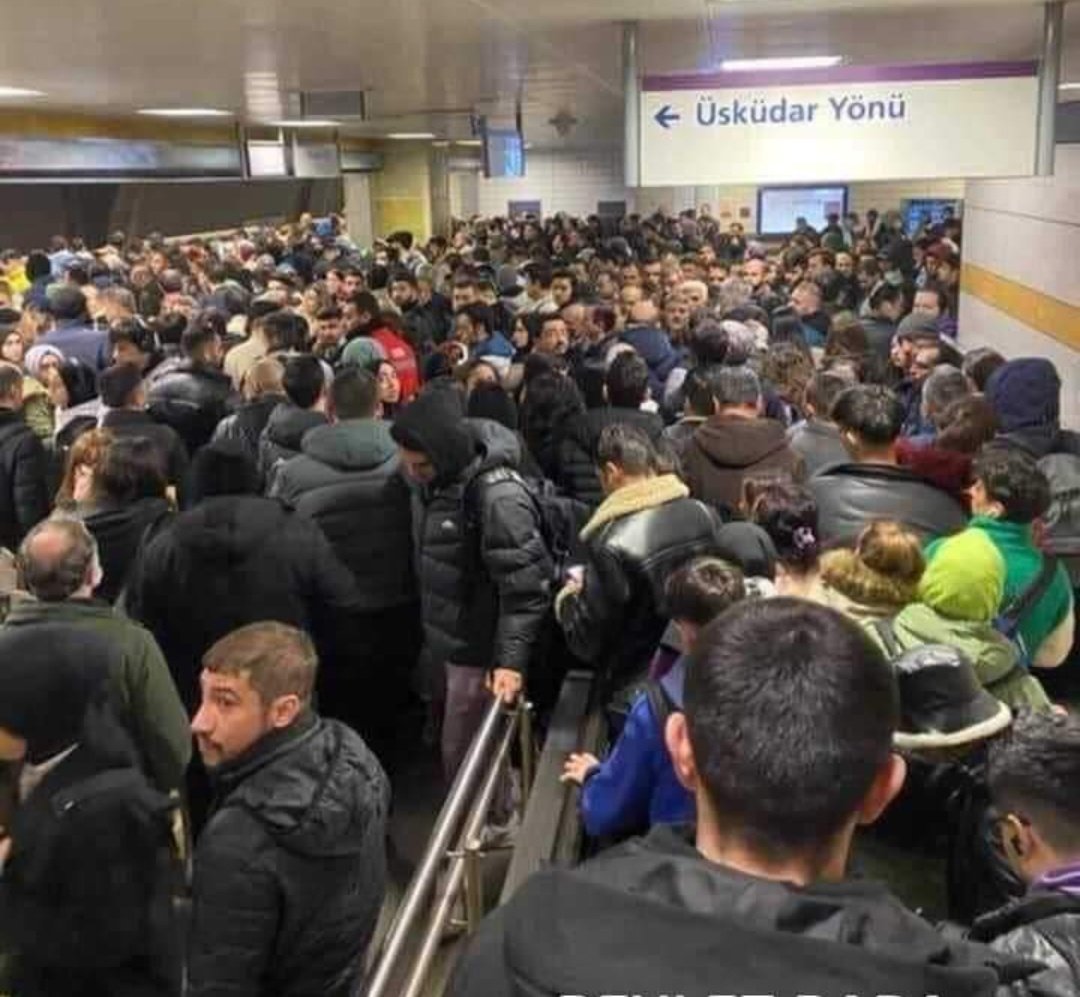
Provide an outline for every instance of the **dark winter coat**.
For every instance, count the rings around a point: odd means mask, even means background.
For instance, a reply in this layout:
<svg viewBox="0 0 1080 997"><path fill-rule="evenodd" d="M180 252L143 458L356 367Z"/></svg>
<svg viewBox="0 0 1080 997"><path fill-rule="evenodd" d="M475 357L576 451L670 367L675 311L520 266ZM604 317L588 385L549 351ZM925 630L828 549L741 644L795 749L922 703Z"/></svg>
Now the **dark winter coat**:
<svg viewBox="0 0 1080 997"><path fill-rule="evenodd" d="M47 459L43 445L18 412L0 408L0 546L15 552L27 532L49 513L49 503L46 489L47 471Z"/></svg>
<svg viewBox="0 0 1080 997"><path fill-rule="evenodd" d="M973 926L970 937L975 940L990 943L994 950L1012 958L1042 963L1046 968L1017 985L1014 990L1018 997L1072 997L1080 991L1080 898L1071 893L1036 888L1017 901L978 919Z"/></svg>
<svg viewBox="0 0 1080 997"><path fill-rule="evenodd" d="M219 423L212 439L213 442L224 441L237 444L253 463L258 464L260 438L273 411L287 399L282 395L267 395L240 405L234 413L226 417Z"/></svg>
<svg viewBox="0 0 1080 997"><path fill-rule="evenodd" d="M210 440L219 422L235 408L236 400L230 377L214 367L185 360L154 379L148 389L148 408L154 419L172 427L184 442L190 455Z"/></svg>
<svg viewBox="0 0 1080 997"><path fill-rule="evenodd" d="M118 438L142 437L148 439L159 453L163 472L167 483L179 486L183 482L188 462L188 454L184 442L173 428L156 420L147 411L115 409L106 411L101 420L101 426L109 430Z"/></svg>
<svg viewBox="0 0 1080 997"><path fill-rule="evenodd" d="M622 424L641 430L647 434L654 444L661 444L664 430L664 423L657 414L635 409L606 407L587 411L571 418L563 427L557 449L556 483L568 495L593 507L597 507L604 498L596 463L597 444L604 429L611 425Z"/></svg>
<svg viewBox="0 0 1080 997"><path fill-rule="evenodd" d="M818 420L809 420L794 425L787 432L788 446L801 457L804 463L806 476L811 477L825 467L848 460L849 456L836 425Z"/></svg>
<svg viewBox="0 0 1080 997"><path fill-rule="evenodd" d="M981 945L948 941L875 882L852 881L797 887L785 882L760 879L708 861L694 848L689 832L662 826L575 869L554 869L537 874L485 922L458 964L447 997L548 997L573 994L677 994L694 997L716 994L823 995L892 994L904 997L992 997L998 983L994 953Z"/></svg>
<svg viewBox="0 0 1080 997"><path fill-rule="evenodd" d="M366 612L411 603L417 596L412 560L409 488L399 473L398 451L385 422L366 418L317 427L304 435L301 454L281 465L274 482L274 496L319 525L340 560L354 573Z"/></svg>
<svg viewBox="0 0 1080 997"><path fill-rule="evenodd" d="M151 539L171 516L169 503L164 498L147 498L125 505L119 505L106 502L98 506L84 516L85 525L97 541L103 574L102 582L95 591L95 596L113 604L121 593L132 565L142 546Z"/></svg>
<svg viewBox="0 0 1080 997"><path fill-rule="evenodd" d="M390 799L389 782L375 758L357 734L338 722L309 715L284 730L266 736L243 756L214 771L215 805L195 852L191 930L188 945L188 997L349 997L355 990L386 889L385 835Z"/></svg>
<svg viewBox="0 0 1080 997"><path fill-rule="evenodd" d="M500 667L524 672L551 603L551 561L541 533L536 504L519 482L504 479L490 485L477 481L485 472L504 467L517 468L522 456L516 434L489 420L469 421L476 456L453 481L414 492L413 527L427 652L434 661L484 668Z"/></svg>
<svg viewBox="0 0 1080 997"><path fill-rule="evenodd" d="M715 512L702 503L687 497L687 487L672 474L632 483L613 493L597 510L581 534L587 550L584 587L579 594L565 588L556 600L556 614L571 650L584 661L595 663L602 674L602 694L621 689L643 675L668 621L662 607L664 586L671 572L695 556L720 553L716 534L720 524Z"/></svg>
<svg viewBox="0 0 1080 997"><path fill-rule="evenodd" d="M732 510L738 508L742 493L743 482L748 477L789 475L800 480L804 474L803 460L788 444L785 427L778 421L762 418L746 419L716 414L697 430L682 456L683 471L693 496L718 508Z"/></svg>
<svg viewBox="0 0 1080 997"><path fill-rule="evenodd" d="M285 402L273 409L259 438L257 465L262 479L272 487L274 475L282 463L300 454L303 436L310 430L328 424L324 413L299 408L290 402Z"/></svg>
<svg viewBox="0 0 1080 997"><path fill-rule="evenodd" d="M247 496L214 497L179 515L149 543L132 568L125 600L126 612L151 630L162 649L186 707L191 713L199 700L198 683L202 657L215 641L243 625L261 621L277 621L313 632L320 655L320 673L336 667L361 667L364 663L351 661L352 627L361 600L351 573L338 561L320 529L308 520L292 513L273 500Z"/></svg>
<svg viewBox="0 0 1080 997"><path fill-rule="evenodd" d="M825 468L807 483L819 507L819 529L823 542L852 543L867 524L878 519L896 520L918 533L923 540L956 532L964 528L968 518L957 500L906 468L881 464L844 463Z"/></svg>

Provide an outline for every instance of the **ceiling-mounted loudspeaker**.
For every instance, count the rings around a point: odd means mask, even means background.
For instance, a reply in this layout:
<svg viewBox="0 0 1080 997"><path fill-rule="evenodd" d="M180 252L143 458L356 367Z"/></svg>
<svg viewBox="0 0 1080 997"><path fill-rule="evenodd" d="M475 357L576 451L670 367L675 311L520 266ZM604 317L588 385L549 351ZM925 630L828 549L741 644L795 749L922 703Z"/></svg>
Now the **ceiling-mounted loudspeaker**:
<svg viewBox="0 0 1080 997"><path fill-rule="evenodd" d="M367 120L365 92L361 90L341 90L339 91L316 91L300 92L300 116L304 118L337 120L343 118Z"/></svg>
<svg viewBox="0 0 1080 997"><path fill-rule="evenodd" d="M549 124L553 126L560 137L567 137L573 129L578 123L578 119L569 112L565 110L560 110L556 116L549 120Z"/></svg>

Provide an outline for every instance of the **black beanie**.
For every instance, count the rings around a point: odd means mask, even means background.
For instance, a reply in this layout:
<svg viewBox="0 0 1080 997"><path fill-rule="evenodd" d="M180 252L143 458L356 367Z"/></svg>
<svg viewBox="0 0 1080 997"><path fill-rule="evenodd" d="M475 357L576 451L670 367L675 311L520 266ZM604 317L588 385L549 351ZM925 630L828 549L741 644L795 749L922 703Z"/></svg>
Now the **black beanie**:
<svg viewBox="0 0 1080 997"><path fill-rule="evenodd" d="M79 740L88 710L92 702L103 696L114 647L105 637L70 624L47 623L32 626L0 629L0 727L27 741L27 760L34 764L42 762L71 746Z"/></svg>
<svg viewBox="0 0 1080 997"><path fill-rule="evenodd" d="M406 449L424 453L435 467L438 480L445 482L452 480L472 462L476 455L476 443L465 422L461 408L461 401L456 392L441 390L426 390L398 416L391 430L392 439Z"/></svg>
<svg viewBox="0 0 1080 997"><path fill-rule="evenodd" d="M189 467L185 483L185 507L190 508L211 497L234 495L259 495L261 490L258 470L255 464L239 444L229 441L220 441L201 448L196 454Z"/></svg>

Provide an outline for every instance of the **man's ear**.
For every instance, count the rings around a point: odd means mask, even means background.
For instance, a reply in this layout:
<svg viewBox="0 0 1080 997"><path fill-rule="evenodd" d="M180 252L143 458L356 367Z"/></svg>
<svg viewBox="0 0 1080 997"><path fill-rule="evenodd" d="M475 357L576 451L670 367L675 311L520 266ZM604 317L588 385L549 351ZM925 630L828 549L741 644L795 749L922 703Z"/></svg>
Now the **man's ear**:
<svg viewBox="0 0 1080 997"><path fill-rule="evenodd" d="M856 820L861 827L874 823L900 792L905 782L907 771L906 761L899 755L891 753L885 763L881 766L860 806Z"/></svg>
<svg viewBox="0 0 1080 997"><path fill-rule="evenodd" d="M691 743L685 714L681 712L674 712L667 719L664 732L665 745L672 761L674 770L680 784L691 793L695 793L700 781Z"/></svg>
<svg viewBox="0 0 1080 997"><path fill-rule="evenodd" d="M282 729L291 725L301 713L303 708L300 697L294 694L289 694L276 698L271 704L269 710L269 717L271 725L274 729Z"/></svg>

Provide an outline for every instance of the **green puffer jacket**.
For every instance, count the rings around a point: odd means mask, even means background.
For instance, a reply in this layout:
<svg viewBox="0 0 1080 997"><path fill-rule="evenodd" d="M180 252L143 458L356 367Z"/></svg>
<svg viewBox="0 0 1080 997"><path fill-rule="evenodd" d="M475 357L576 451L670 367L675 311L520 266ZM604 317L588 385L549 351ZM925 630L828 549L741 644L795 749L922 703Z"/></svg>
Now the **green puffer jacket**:
<svg viewBox="0 0 1080 997"><path fill-rule="evenodd" d="M997 698L1014 709L1027 708L1048 711L1051 704L1040 682L1020 666L1015 648L1008 640L996 632L990 623L953 620L943 616L923 603L914 603L905 608L892 622L897 641L904 651L926 644L944 644L958 649L971 660L982 685ZM885 650L884 642L872 622L868 621L863 625L876 643Z"/></svg>

